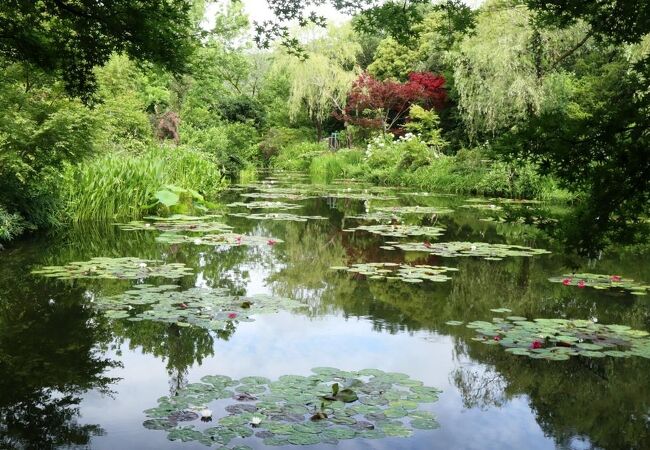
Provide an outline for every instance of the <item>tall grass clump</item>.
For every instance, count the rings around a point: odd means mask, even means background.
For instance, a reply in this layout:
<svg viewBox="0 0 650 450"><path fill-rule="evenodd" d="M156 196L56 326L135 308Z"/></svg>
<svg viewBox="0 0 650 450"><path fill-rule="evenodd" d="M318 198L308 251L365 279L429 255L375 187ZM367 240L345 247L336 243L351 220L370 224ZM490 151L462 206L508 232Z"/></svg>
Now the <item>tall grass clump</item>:
<svg viewBox="0 0 650 450"><path fill-rule="evenodd" d="M361 151L352 149L346 149L335 152L328 152L315 157L311 161L309 168L309 172L312 180L322 182L328 183L337 178L354 178L362 173L363 159L363 154Z"/></svg>
<svg viewBox="0 0 650 450"><path fill-rule="evenodd" d="M0 243L5 242L7 242L20 235L25 230L25 220L17 213L10 213L0 205ZM3 247L0 245L0 249Z"/></svg>
<svg viewBox="0 0 650 450"><path fill-rule="evenodd" d="M136 155L122 152L105 154L94 159L66 169L64 188L67 200L65 210L67 218L72 221L129 219L139 217L156 206L154 194L167 184L197 191L208 197L217 193L223 186L222 177L217 165L210 156L202 152L185 148L153 147L143 153Z"/></svg>
<svg viewBox="0 0 650 450"><path fill-rule="evenodd" d="M280 169L292 171L307 171L310 167L312 159L328 151L326 146L322 143L306 142L300 142L287 145L279 149L277 153L271 160L273 167Z"/></svg>

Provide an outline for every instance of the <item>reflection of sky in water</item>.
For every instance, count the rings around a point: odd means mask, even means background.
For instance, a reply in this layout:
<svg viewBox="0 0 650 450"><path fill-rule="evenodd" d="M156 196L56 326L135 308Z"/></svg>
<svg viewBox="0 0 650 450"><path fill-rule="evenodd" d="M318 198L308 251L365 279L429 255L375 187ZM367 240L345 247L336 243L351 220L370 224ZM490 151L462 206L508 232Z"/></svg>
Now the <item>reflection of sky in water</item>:
<svg viewBox="0 0 650 450"><path fill-rule="evenodd" d="M256 374L274 379L285 374L308 375L313 366L331 366L346 370L370 368L402 372L431 386L442 388L444 392L438 402L428 406L436 415L442 427L432 431L415 430L414 436L408 439L395 438L376 440L341 441L337 448L352 449L507 449L549 449L554 447L553 441L544 436L529 408L525 398L516 398L500 408L462 410L462 399L448 377L458 363L453 359L451 338L440 336L425 340L426 333L400 334L376 333L368 321L357 319L344 320L331 316L311 319L282 312L277 315L259 316L255 323L241 323L229 341L216 340L215 355L189 370L188 381L195 382L206 374L222 374L237 378ZM115 385L117 396L113 399L89 392L82 403L82 423L101 423L107 434L93 440L92 447L100 449L135 448L142 449L179 448L207 448L197 443L169 442L164 431L151 431L138 426L145 418L142 410L156 406L158 398L168 394L169 387L165 362L148 355L142 355L140 349L131 350L122 345L124 367L111 374L125 379ZM245 440L248 445L263 447L260 439Z"/></svg>

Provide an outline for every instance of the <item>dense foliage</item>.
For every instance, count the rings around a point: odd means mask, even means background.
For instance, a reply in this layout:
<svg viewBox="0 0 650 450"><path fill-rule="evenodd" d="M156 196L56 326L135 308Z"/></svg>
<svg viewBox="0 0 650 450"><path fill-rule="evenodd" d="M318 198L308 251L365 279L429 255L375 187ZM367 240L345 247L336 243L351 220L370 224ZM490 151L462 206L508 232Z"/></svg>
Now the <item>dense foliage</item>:
<svg viewBox="0 0 650 450"><path fill-rule="evenodd" d="M210 197L240 173L252 173L257 166L307 171L321 179L350 175L378 183L459 192L532 198L577 199L573 217L554 229L567 244L587 253L613 242L641 240L646 234L650 190L649 113L650 47L648 9L644 2L611 0L588 2L529 0L488 0L473 10L460 1L267 1L276 19L250 26L241 1L226 2L207 9L204 1L115 2L115 14L104 14L105 5L82 1L9 2L0 7L0 22L8 32L0 41L0 103L3 113L0 129L0 239L7 240L26 230L80 220L142 215L155 201L151 195L169 183ZM353 16L349 23L329 27L315 8L324 3ZM110 184L115 177L122 182L112 198ZM103 165L111 169L98 176Z"/></svg>

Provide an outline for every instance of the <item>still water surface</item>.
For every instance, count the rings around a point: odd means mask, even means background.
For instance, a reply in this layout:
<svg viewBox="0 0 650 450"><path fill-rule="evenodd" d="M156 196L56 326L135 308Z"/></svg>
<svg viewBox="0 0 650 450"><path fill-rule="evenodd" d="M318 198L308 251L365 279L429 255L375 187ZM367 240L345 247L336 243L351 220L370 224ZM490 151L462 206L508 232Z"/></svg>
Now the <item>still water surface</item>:
<svg viewBox="0 0 650 450"><path fill-rule="evenodd" d="M467 200L459 197L412 195L399 192L396 200L371 200L323 197L291 201L302 206L287 213L325 216L327 220L289 221L254 220L227 216L222 219L239 233L263 236L285 241L274 245L222 247L156 243L154 231L122 231L112 224L87 224L58 235L41 235L17 244L0 255L0 448L204 449L203 443L170 441L165 431L144 428L145 410L156 406L158 397L168 396L205 375L262 376L274 380L285 374L309 375L312 367L327 366L353 371L369 368L402 373L442 390L439 400L424 407L438 418L438 429L416 430L410 438L340 440L337 449L650 449L650 360L642 358L572 358L567 361L536 360L507 353L499 346L488 346L472 340L476 333L464 326L447 326L448 321L492 320L492 308L505 307L524 317L591 319L650 331L649 297L550 283L547 278L574 271L621 275L650 282L650 254L608 254L597 260L586 260L564 255L562 249L543 237L534 226L484 221L494 211L461 207ZM295 298L308 306L302 311L260 315L252 322L232 321L232 326L221 332L151 321L110 320L89 304L88 297L119 294L142 281L110 280L59 281L30 274L39 266L87 260L97 256L129 256L185 263L196 273L175 281L182 287L228 288L235 295L267 294ZM405 216L405 223L445 226L444 234L431 242L460 241L518 244L551 250L552 254L490 261L474 257L452 258L379 249L389 238L362 232L349 233L341 230L360 223L346 217L372 210L376 205L424 205L454 208L454 214ZM333 266L379 261L442 265L458 268L447 282L412 284L372 280L329 269ZM223 203L255 200L240 197L242 193L300 182L283 176L224 194ZM270 449L258 437L234 439L230 444ZM329 185L330 192L365 192L358 184ZM556 206L541 205L545 217L558 213ZM169 284L170 280L148 279L149 284ZM336 448L330 443L301 448ZM215 417L226 414L213 406Z"/></svg>

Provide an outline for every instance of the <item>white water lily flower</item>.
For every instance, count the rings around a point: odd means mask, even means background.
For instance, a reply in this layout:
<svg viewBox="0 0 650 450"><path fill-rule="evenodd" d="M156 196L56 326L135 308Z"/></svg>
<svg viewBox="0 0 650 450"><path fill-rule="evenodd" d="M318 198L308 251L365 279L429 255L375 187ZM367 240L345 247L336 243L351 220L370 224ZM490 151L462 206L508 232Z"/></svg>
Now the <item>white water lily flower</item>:
<svg viewBox="0 0 650 450"><path fill-rule="evenodd" d="M51 297L48 302L49 305L51 306L55 304L55 302Z"/></svg>
<svg viewBox="0 0 650 450"><path fill-rule="evenodd" d="M139 263L139 267L142 268L148 267L147 266L147 264L145 263Z"/></svg>
<svg viewBox="0 0 650 450"><path fill-rule="evenodd" d="M254 416L250 419L250 423L255 426L259 425L262 421L261 417L255 416Z"/></svg>
<svg viewBox="0 0 650 450"><path fill-rule="evenodd" d="M597 317L593 317L591 318L592 322L597 323L598 321Z"/></svg>
<svg viewBox="0 0 650 450"><path fill-rule="evenodd" d="M212 417L212 412L210 409L206 408L199 410L200 417L203 418L208 418Z"/></svg>
<svg viewBox="0 0 650 450"><path fill-rule="evenodd" d="M202 242L202 240L198 238L196 239L192 242L196 245L200 245Z"/></svg>

